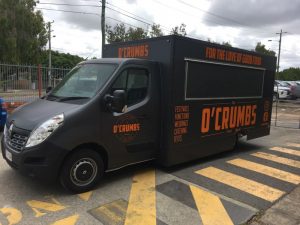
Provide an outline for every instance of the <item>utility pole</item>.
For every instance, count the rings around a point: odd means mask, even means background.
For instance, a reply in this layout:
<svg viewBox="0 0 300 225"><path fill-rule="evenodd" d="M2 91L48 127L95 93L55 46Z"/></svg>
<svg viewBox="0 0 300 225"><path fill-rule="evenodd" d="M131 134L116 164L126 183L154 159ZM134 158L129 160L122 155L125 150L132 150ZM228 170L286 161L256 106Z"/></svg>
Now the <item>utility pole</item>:
<svg viewBox="0 0 300 225"><path fill-rule="evenodd" d="M275 33L280 35L279 42L279 49L278 53L277 66L277 76L279 72L280 57L281 49L281 45L282 35L283 33L287 33L288 32L283 32L281 28L281 30L280 33Z"/></svg>
<svg viewBox="0 0 300 225"><path fill-rule="evenodd" d="M49 47L49 59L48 74L48 86L51 86L51 69L52 65L51 58L51 32L52 32L51 28L51 24L55 22L53 20L52 22L48 22L48 31Z"/></svg>
<svg viewBox="0 0 300 225"><path fill-rule="evenodd" d="M101 20L101 24L102 40L102 52L101 57L103 58L104 47L105 43L105 14L106 0L102 0L102 7Z"/></svg>

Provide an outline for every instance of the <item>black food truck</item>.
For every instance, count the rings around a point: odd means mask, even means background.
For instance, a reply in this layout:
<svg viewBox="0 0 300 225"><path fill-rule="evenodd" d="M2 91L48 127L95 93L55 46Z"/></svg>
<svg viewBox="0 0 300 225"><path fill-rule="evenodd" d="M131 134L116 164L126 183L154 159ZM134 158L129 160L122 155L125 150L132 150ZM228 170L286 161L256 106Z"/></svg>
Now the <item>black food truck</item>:
<svg viewBox="0 0 300 225"><path fill-rule="evenodd" d="M43 97L16 110L7 120L2 141L2 153L8 164L22 173L35 177L43 178L48 181L59 179L63 186L72 191L79 192L91 189L105 173L132 164L153 160L164 166L170 166L231 149L235 146L238 136L245 135L250 139L261 137L269 134L272 104L276 58L252 52L179 36L167 36L157 38L106 45L104 51L104 58L82 62L72 69L60 83Z"/></svg>

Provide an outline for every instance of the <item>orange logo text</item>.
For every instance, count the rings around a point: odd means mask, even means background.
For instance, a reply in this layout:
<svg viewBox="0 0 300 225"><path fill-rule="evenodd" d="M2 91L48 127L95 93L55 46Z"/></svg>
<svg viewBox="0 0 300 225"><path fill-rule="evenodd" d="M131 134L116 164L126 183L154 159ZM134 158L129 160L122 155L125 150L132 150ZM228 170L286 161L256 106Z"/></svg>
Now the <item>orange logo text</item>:
<svg viewBox="0 0 300 225"><path fill-rule="evenodd" d="M148 57L149 53L148 49L149 49L148 43L144 45L140 45L124 47L118 48L118 57L121 58L133 58Z"/></svg>
<svg viewBox="0 0 300 225"><path fill-rule="evenodd" d="M135 123L131 124L122 124L114 125L113 128L113 132L114 134L121 133L125 133L136 132L140 131L140 124L138 123Z"/></svg>
<svg viewBox="0 0 300 225"><path fill-rule="evenodd" d="M206 108L203 109L202 112L201 133L207 133L210 131L222 131L222 130L238 128L246 126L255 125L256 123L256 113L257 105L245 105L241 106L225 106Z"/></svg>

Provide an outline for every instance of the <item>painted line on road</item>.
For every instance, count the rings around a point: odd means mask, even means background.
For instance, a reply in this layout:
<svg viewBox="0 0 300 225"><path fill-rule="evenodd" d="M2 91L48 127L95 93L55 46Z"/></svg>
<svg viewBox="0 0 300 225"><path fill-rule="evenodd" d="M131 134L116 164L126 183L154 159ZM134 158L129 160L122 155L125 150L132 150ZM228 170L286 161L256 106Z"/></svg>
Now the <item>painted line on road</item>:
<svg viewBox="0 0 300 225"><path fill-rule="evenodd" d="M300 144L296 143L293 143L289 142L285 144L290 147L296 147L300 148Z"/></svg>
<svg viewBox="0 0 300 225"><path fill-rule="evenodd" d="M121 199L114 201L101 206L88 211L88 212L103 224L119 225L124 224L126 213L128 202L122 199Z"/></svg>
<svg viewBox="0 0 300 225"><path fill-rule="evenodd" d="M300 161L290 159L286 158L271 154L269 154L262 152L259 152L251 154L253 156L268 160L279 163L287 165L293 167L300 168Z"/></svg>
<svg viewBox="0 0 300 225"><path fill-rule="evenodd" d="M233 225L233 223L231 219L223 205L220 199L216 196L192 185L190 185L190 188L196 204L198 209L199 214L202 220L203 225L221 225L219 224L228 225Z"/></svg>
<svg viewBox="0 0 300 225"><path fill-rule="evenodd" d="M2 213L6 218L9 225L11 225L18 224L22 219L22 215L21 211L15 208L9 207L2 207L4 208L0 208L0 213ZM1 225L1 221L0 224Z"/></svg>
<svg viewBox="0 0 300 225"><path fill-rule="evenodd" d="M181 220L180 224L184 224L183 221L187 221L189 219L194 222L190 224L199 224L202 220L202 224L206 225L211 224L239 224L243 223L253 216L257 210L253 210L235 203L224 198L216 194L211 192L210 190L206 190L201 187L191 183L192 182L183 182L176 180L172 180L161 184L156 187L157 191L161 194L170 198L164 206L172 212L165 210L159 210L165 215L172 216L174 217L179 214L181 215ZM193 208L195 212L189 214L190 218L186 218L186 214L182 214L189 208ZM190 216L196 216L196 218L192 217ZM178 208L174 208L175 205Z"/></svg>
<svg viewBox="0 0 300 225"><path fill-rule="evenodd" d="M77 222L79 218L79 215L77 214L70 216L66 218L59 220L51 224L52 225L75 225Z"/></svg>
<svg viewBox="0 0 300 225"><path fill-rule="evenodd" d="M63 210L67 207L58 202L55 198L51 198L52 202L41 201L37 200L31 200L26 202L28 206L32 207L31 208L35 213L35 217L40 217L45 215L49 212L55 212Z"/></svg>
<svg viewBox="0 0 300 225"><path fill-rule="evenodd" d="M84 201L88 201L90 198L93 192L91 191L89 191L84 193L78 194L78 197Z"/></svg>
<svg viewBox="0 0 300 225"><path fill-rule="evenodd" d="M300 182L300 176L297 175L289 172L284 171L271 167L260 164L246 160L238 158L233 160L227 161L227 163L240 167L245 169L254 171L268 176L272 177L291 183L295 184L299 184Z"/></svg>
<svg viewBox="0 0 300 225"><path fill-rule="evenodd" d="M125 225L141 225L139 224L156 225L156 203L155 180L155 170L152 169L147 171L136 174L133 178L133 180L129 200L126 217L125 221Z"/></svg>
<svg viewBox="0 0 300 225"><path fill-rule="evenodd" d="M269 149L271 150L284 153L291 154L291 155L300 156L300 151L287 148L279 147L273 147Z"/></svg>
<svg viewBox="0 0 300 225"><path fill-rule="evenodd" d="M208 167L194 172L198 174L219 182L223 183L227 185L243 191L250 194L270 202L272 202L276 200L282 196L285 192L255 181L234 174L229 172L224 171L214 167Z"/></svg>

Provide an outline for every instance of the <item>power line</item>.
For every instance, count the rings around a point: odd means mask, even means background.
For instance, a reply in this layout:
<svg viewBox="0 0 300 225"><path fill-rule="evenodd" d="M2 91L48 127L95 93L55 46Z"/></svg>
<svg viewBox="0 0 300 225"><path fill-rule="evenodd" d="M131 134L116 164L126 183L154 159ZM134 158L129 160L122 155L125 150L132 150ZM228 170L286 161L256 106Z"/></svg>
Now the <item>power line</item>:
<svg viewBox="0 0 300 225"><path fill-rule="evenodd" d="M173 7L173 5L168 5L159 1L155 0L152 1L157 2L155 3L159 4L169 9L170 8L171 8L181 13L186 16L191 16L189 17L195 18L195 14L194 16L189 13L191 12L187 13L186 11ZM221 23L220 23L207 19L203 20L209 22L219 25L226 25Z"/></svg>
<svg viewBox="0 0 300 225"><path fill-rule="evenodd" d="M66 10L55 9L43 8L37 7L36 9L44 10L55 11L64 12L71 13L80 14L84 14L98 16L100 17L101 15L96 13L84 12L80 11ZM112 20L125 24L125 25L137 28L141 28L140 27L127 23L123 22L123 21L110 17L106 16L106 18Z"/></svg>
<svg viewBox="0 0 300 225"><path fill-rule="evenodd" d="M83 14L91 15L100 16L100 14L88 12L77 11L69 10L54 9L46 8L36 7L36 9L43 10L55 11L66 12L70 13Z"/></svg>
<svg viewBox="0 0 300 225"><path fill-rule="evenodd" d="M40 4L51 5L66 6L79 7L83 6L84 7L95 7L99 8L102 6L93 5L79 4L75 4L59 3L50 3L47 2L43 3L38 3ZM142 20L126 14L121 12L120 11L107 6L105 7L107 8L118 13L127 17L135 20L145 24L148 25L152 25L152 24ZM64 10L70 12L73 10ZM74 10L73 12L75 12ZM83 11L82 13L84 13ZM99 13L98 15L100 15Z"/></svg>
<svg viewBox="0 0 300 225"><path fill-rule="evenodd" d="M224 20L226 20L242 26L246 26L246 25L239 22L230 18L224 17L225 16L221 16L217 14L204 10L191 4L185 2L181 0L176 0L179 2L190 7L201 11L212 16L223 19Z"/></svg>
<svg viewBox="0 0 300 225"><path fill-rule="evenodd" d="M153 23L152 21L148 20L145 18L139 16L123 9L117 6L107 2L107 4L112 6L113 7L118 9L124 12L134 16L148 22Z"/></svg>
<svg viewBox="0 0 300 225"><path fill-rule="evenodd" d="M111 17L106 17L107 19L114 20L114 21L122 23L128 26L138 28L142 28L137 26L136 26L122 21Z"/></svg>
<svg viewBox="0 0 300 225"><path fill-rule="evenodd" d="M107 8L129 18L145 24L148 26L151 26L156 23L152 22L150 22L144 21L147 20L143 18L136 15L125 10L123 10L119 7L112 5L114 4L107 3L116 8L118 8L127 13L133 15L133 16L128 15L120 11L107 6L105 7ZM100 8L101 6L94 5L80 4L76 4L58 3L51 3L46 2L42 3L38 3L41 4L49 5L68 6L80 7L82 6L91 7L95 7ZM82 14L94 14L92 13L87 12L68 10L59 10L59 11L66 12ZM167 32L171 32L171 30L160 25L162 30L166 30ZM123 21L117 20L113 18L110 19L129 25L127 24L129 23L124 23ZM50 9L42 8L38 8L41 9L50 10L52 9ZM130 25L132 26L137 28L137 26ZM99 15L100 17L100 14L96 14ZM142 19L137 19L140 18ZM58 9L56 10L58 11ZM133 17L134 16L136 17ZM137 17L139 18L136 18Z"/></svg>
<svg viewBox="0 0 300 225"><path fill-rule="evenodd" d="M100 8L101 6L97 5L93 5L87 4L89 5L85 4L76 4L60 3L56 3L42 2L44 3L39 2L38 4L51 5L66 6L82 7L95 7Z"/></svg>
<svg viewBox="0 0 300 225"><path fill-rule="evenodd" d="M144 21L131 16L121 12L117 10L111 8L107 6L106 8L107 8L113 11L117 12L122 15L127 16L127 17L135 20L143 23L151 26L152 24L149 23Z"/></svg>

